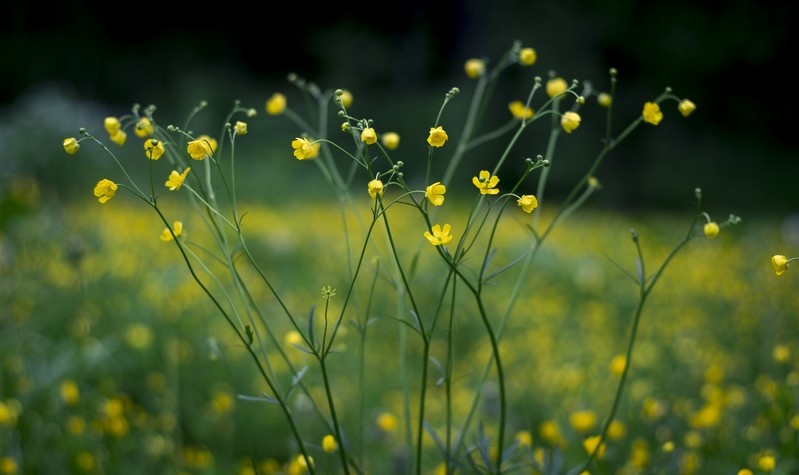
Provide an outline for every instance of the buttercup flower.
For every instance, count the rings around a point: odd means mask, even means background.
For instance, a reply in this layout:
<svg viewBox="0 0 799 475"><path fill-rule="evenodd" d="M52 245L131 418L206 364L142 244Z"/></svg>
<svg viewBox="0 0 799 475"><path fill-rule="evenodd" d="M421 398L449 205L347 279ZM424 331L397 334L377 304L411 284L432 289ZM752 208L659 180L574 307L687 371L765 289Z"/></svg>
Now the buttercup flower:
<svg viewBox="0 0 799 475"><path fill-rule="evenodd" d="M431 244L435 246L441 245L451 241L453 237L450 233L451 228L450 224L444 224L443 228L437 224L432 226L432 234L428 231L424 231L424 235Z"/></svg>
<svg viewBox="0 0 799 475"><path fill-rule="evenodd" d="M440 206L444 201L444 195L446 192L446 187L439 182L436 182L431 185L427 187L425 193L425 197L429 200L432 205L436 206Z"/></svg>
<svg viewBox="0 0 799 475"><path fill-rule="evenodd" d="M516 433L515 440L519 442L519 446L526 447L532 447L532 443L533 441L531 432L526 430L521 430Z"/></svg>
<svg viewBox="0 0 799 475"><path fill-rule="evenodd" d="M480 191L481 194L487 194L494 195L500 193L496 186L499 181L499 178L496 176L491 176L490 172L483 170L479 172L479 177L473 177L472 182Z"/></svg>
<svg viewBox="0 0 799 475"><path fill-rule="evenodd" d="M77 153L80 147L78 141L74 137L70 137L63 140L63 146L67 154L73 155Z"/></svg>
<svg viewBox="0 0 799 475"><path fill-rule="evenodd" d="M368 182L368 192L372 199L376 199L378 195L382 195L384 185L381 180L376 179Z"/></svg>
<svg viewBox="0 0 799 475"><path fill-rule="evenodd" d="M234 126L235 134L238 135L243 135L247 134L247 123L238 120Z"/></svg>
<svg viewBox="0 0 799 475"><path fill-rule="evenodd" d="M386 132L381 137L381 141L384 147L389 150L395 150L399 146L400 137L397 133L393 132Z"/></svg>
<svg viewBox="0 0 799 475"><path fill-rule="evenodd" d="M716 237L719 233L719 227L717 223L713 222L710 222L704 225L704 233L708 238L712 238Z"/></svg>
<svg viewBox="0 0 799 475"><path fill-rule="evenodd" d="M663 119L663 115L658 104L653 102L645 102L642 113L644 122L657 126L662 119Z"/></svg>
<svg viewBox="0 0 799 475"><path fill-rule="evenodd" d="M322 446L323 450L327 453L334 453L337 449L337 444L334 436L329 434L323 437L322 442Z"/></svg>
<svg viewBox="0 0 799 475"><path fill-rule="evenodd" d="M473 58L466 61L464 65L464 69L467 76L472 79L475 79L484 74L485 68L485 62L479 59Z"/></svg>
<svg viewBox="0 0 799 475"><path fill-rule="evenodd" d="M206 135L202 135L195 140L187 143L187 151L192 158L196 160L202 160L207 156L212 156L218 146L216 140Z"/></svg>
<svg viewBox="0 0 799 475"><path fill-rule="evenodd" d="M583 442L583 446L587 454L591 454L596 448L600 441L601 437L598 435L596 436L587 437ZM602 458L605 453L605 444L606 443L602 442L597 451L596 456L598 458Z"/></svg>
<svg viewBox="0 0 799 475"><path fill-rule="evenodd" d="M134 128L136 135L141 138L147 137L153 134L154 130L154 127L148 117L142 117L137 123Z"/></svg>
<svg viewBox="0 0 799 475"><path fill-rule="evenodd" d="M528 119L533 117L534 113L533 109L527 107L520 101L515 101L510 103L509 103L508 107L513 117L519 120Z"/></svg>
<svg viewBox="0 0 799 475"><path fill-rule="evenodd" d="M397 426L399 421L396 416L388 412L383 411L378 414L376 418L376 424L382 431L387 432L392 432Z"/></svg>
<svg viewBox="0 0 799 475"><path fill-rule="evenodd" d="M171 191L177 191L181 187L184 182L187 175L191 168L187 167L182 174L174 170L170 173L169 177L165 184L169 189Z"/></svg>
<svg viewBox="0 0 799 475"><path fill-rule="evenodd" d="M364 129L361 134L361 141L369 145L376 143L377 139L377 134L373 128L369 127Z"/></svg>
<svg viewBox="0 0 799 475"><path fill-rule="evenodd" d="M183 223L180 221L176 221L173 223L172 230L174 232L174 238L172 233L168 228L164 228L160 237L162 241L168 242L172 240L176 237L180 237L183 231Z"/></svg>
<svg viewBox="0 0 799 475"><path fill-rule="evenodd" d="M767 454L759 457L757 461L758 468L762 471L769 473L773 471L776 465L774 455Z"/></svg>
<svg viewBox="0 0 799 475"><path fill-rule="evenodd" d="M298 160L302 160L314 158L316 156L316 152L312 144L309 140L305 138L301 138L297 137L292 142L292 146L294 149L294 155Z"/></svg>
<svg viewBox="0 0 799 475"><path fill-rule="evenodd" d="M517 201L518 206L522 208L525 213L530 213L537 208L538 204L537 198L533 195L522 195Z"/></svg>
<svg viewBox="0 0 799 475"><path fill-rule="evenodd" d="M144 148L146 152L147 157L153 160L158 160L163 154L165 152L163 142L156 139L148 139L144 144Z"/></svg>
<svg viewBox="0 0 799 475"><path fill-rule="evenodd" d="M772 265L775 271L778 276L782 275L789 267L788 260L785 255L774 255L771 259Z"/></svg>
<svg viewBox="0 0 799 475"><path fill-rule="evenodd" d="M267 100L265 108L267 113L271 115L279 115L283 113L286 107L287 102L286 98L283 94L279 93L275 93Z"/></svg>
<svg viewBox="0 0 799 475"><path fill-rule="evenodd" d="M566 81L561 77L556 77L548 81L546 85L546 91L549 96L553 98L562 94L568 90L568 85Z"/></svg>
<svg viewBox="0 0 799 475"><path fill-rule="evenodd" d="M570 133L574 130L579 127L581 121L581 117L577 113L569 111L569 112L564 113L561 119L561 125L564 130L568 133Z"/></svg>
<svg viewBox="0 0 799 475"><path fill-rule="evenodd" d="M127 136L126 132L120 129L114 133L110 135L110 139L117 144L117 145L122 146L125 144Z"/></svg>
<svg viewBox="0 0 799 475"><path fill-rule="evenodd" d="M116 133L121 129L121 124L117 117L110 116L104 119L104 126L109 135L112 136Z"/></svg>
<svg viewBox="0 0 799 475"><path fill-rule="evenodd" d="M114 197L118 187L115 183L107 179L103 179L96 184L94 191L94 196L97 197L99 202L104 204L110 200Z"/></svg>
<svg viewBox="0 0 799 475"><path fill-rule="evenodd" d="M696 109L696 105L691 101L687 99L683 99L678 105L678 109L683 116L687 117Z"/></svg>
<svg viewBox="0 0 799 475"><path fill-rule="evenodd" d="M598 94L597 99L598 104L603 107L610 107L612 103L612 96L607 93L603 92Z"/></svg>
<svg viewBox="0 0 799 475"><path fill-rule="evenodd" d="M439 126L435 128L430 128L429 136L427 141L430 146L437 147L442 147L448 139L447 133L443 130L442 126Z"/></svg>
<svg viewBox="0 0 799 475"><path fill-rule="evenodd" d="M533 65L537 59L537 54L534 48L527 47L522 49L519 54L519 60L522 65L529 66Z"/></svg>
<svg viewBox="0 0 799 475"><path fill-rule="evenodd" d="M569 420L571 427L575 430L583 433L587 432L595 427L597 420L595 413L589 410L581 410L575 412L570 415Z"/></svg>
<svg viewBox="0 0 799 475"><path fill-rule="evenodd" d="M345 108L349 108L353 101L353 96L351 92L345 89L344 88L340 97L342 104Z"/></svg>

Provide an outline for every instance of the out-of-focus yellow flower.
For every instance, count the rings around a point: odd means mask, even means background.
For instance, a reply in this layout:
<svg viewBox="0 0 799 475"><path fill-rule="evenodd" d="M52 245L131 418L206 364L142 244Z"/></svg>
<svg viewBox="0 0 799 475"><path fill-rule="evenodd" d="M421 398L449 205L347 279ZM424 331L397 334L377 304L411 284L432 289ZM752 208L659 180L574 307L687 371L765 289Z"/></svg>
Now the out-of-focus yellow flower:
<svg viewBox="0 0 799 475"><path fill-rule="evenodd" d="M515 119L520 120L528 119L533 117L534 113L533 109L525 106L521 101L516 101L509 103L508 107L511 113Z"/></svg>
<svg viewBox="0 0 799 475"><path fill-rule="evenodd" d="M678 105L678 109L683 116L688 117L696 109L696 105L691 101L687 99L683 99Z"/></svg>
<svg viewBox="0 0 799 475"><path fill-rule="evenodd" d="M662 448L663 452L668 454L673 452L675 447L673 441L667 441L663 443Z"/></svg>
<svg viewBox="0 0 799 475"><path fill-rule="evenodd" d="M191 168L187 167L181 174L175 170L171 172L168 179L165 184L169 189L171 191L178 191L186 179L187 175Z"/></svg>
<svg viewBox="0 0 799 475"><path fill-rule="evenodd" d="M267 113L270 115L279 115L283 113L286 107L287 103L286 98L283 94L279 93L274 93L266 102L265 108Z"/></svg>
<svg viewBox="0 0 799 475"><path fill-rule="evenodd" d="M308 464L315 465L312 457L308 456L307 462L304 455L299 455L290 461L288 469L288 475L302 475L308 472Z"/></svg>
<svg viewBox="0 0 799 475"><path fill-rule="evenodd" d="M446 187L439 182L436 182L431 185L427 187L425 193L425 197L429 200L431 204L435 206L439 206L443 204L444 200L444 195L446 192Z"/></svg>
<svg viewBox="0 0 799 475"><path fill-rule="evenodd" d="M668 410L666 404L662 401L649 397L644 400L642 404L642 410L644 418L649 421L656 421L663 417Z"/></svg>
<svg viewBox="0 0 799 475"><path fill-rule="evenodd" d="M607 434L608 440L618 440L624 437L626 433L626 425L622 421L612 420L608 428Z"/></svg>
<svg viewBox="0 0 799 475"><path fill-rule="evenodd" d="M148 117L143 117L135 124L134 131L138 137L143 138L152 135L154 131L154 127Z"/></svg>
<svg viewBox="0 0 799 475"><path fill-rule="evenodd" d="M345 108L349 108L351 105L353 101L353 96L351 92L345 89L344 88L340 97L342 104Z"/></svg>
<svg viewBox="0 0 799 475"><path fill-rule="evenodd" d="M774 255L771 259L772 266L778 276L782 275L789 267L788 263L788 259L783 255Z"/></svg>
<svg viewBox="0 0 799 475"><path fill-rule="evenodd" d="M334 436L330 434L323 436L322 442L322 446L323 450L327 453L334 453L337 449L337 444Z"/></svg>
<svg viewBox="0 0 799 475"><path fill-rule="evenodd" d="M104 204L110 200L114 197L118 187L115 183L107 179L103 179L98 182L94 189L94 196L97 197L99 202Z"/></svg>
<svg viewBox="0 0 799 475"><path fill-rule="evenodd" d="M382 431L387 432L393 432L397 428L398 424L398 420L396 416L386 411L382 411L377 415L376 420L377 425Z"/></svg>
<svg viewBox="0 0 799 475"><path fill-rule="evenodd" d="M162 141L155 139L149 139L144 142L144 147L147 157L153 160L158 160L163 154L165 150L164 146Z"/></svg>
<svg viewBox="0 0 799 475"><path fill-rule="evenodd" d="M489 171L483 170L479 172L479 177L473 177L472 182L480 191L481 194L487 194L494 195L499 193L499 189L495 188L499 181L499 178L496 176L492 176Z"/></svg>
<svg viewBox="0 0 799 475"><path fill-rule="evenodd" d="M110 135L110 139L119 146L123 146L125 144L127 136L126 132L120 129L121 130L118 130L114 133Z"/></svg>
<svg viewBox="0 0 799 475"><path fill-rule="evenodd" d="M538 207L538 203L537 198L533 195L522 195L517 201L517 205L521 207L525 213L530 213Z"/></svg>
<svg viewBox="0 0 799 475"><path fill-rule="evenodd" d="M638 469L644 469L648 464L650 459L649 446L645 439L641 438L638 438L633 441L632 448L630 455L630 463Z"/></svg>
<svg viewBox="0 0 799 475"><path fill-rule="evenodd" d="M443 130L442 126L439 126L435 128L430 128L429 135L427 141L430 146L437 147L442 147L448 139L447 133Z"/></svg>
<svg viewBox="0 0 799 475"><path fill-rule="evenodd" d="M235 403L234 399L228 391L215 391L212 397L211 402L211 407L214 412L218 414L225 414L230 412L234 409Z"/></svg>
<svg viewBox="0 0 799 475"><path fill-rule="evenodd" d="M712 427L718 424L721 418L722 408L717 404L711 404L704 404L698 411L692 414L689 420L689 424L692 428L701 429Z"/></svg>
<svg viewBox="0 0 799 475"><path fill-rule="evenodd" d="M369 127L364 129L361 134L361 141L369 145L376 143L377 139L377 134L373 128Z"/></svg>
<svg viewBox="0 0 799 475"><path fill-rule="evenodd" d="M316 151L311 143L312 142L305 138L301 138L297 137L292 142L292 146L294 149L294 155L298 160L313 159L316 155Z"/></svg>
<svg viewBox="0 0 799 475"><path fill-rule="evenodd" d="M444 224L442 229L441 225L436 224L431 227L432 235L430 231L425 231L424 234L425 237L432 245L437 246L448 243L453 237L450 233L451 228L450 224Z"/></svg>
<svg viewBox="0 0 799 475"><path fill-rule="evenodd" d="M564 130L568 133L570 133L579 127L581 120L580 115L574 112L569 111L564 113L561 119L561 125Z"/></svg>
<svg viewBox="0 0 799 475"><path fill-rule="evenodd" d="M76 138L70 137L63 140L63 146L67 154L73 155L77 153L80 147L80 146Z"/></svg>
<svg viewBox="0 0 799 475"><path fill-rule="evenodd" d="M772 355L774 360L779 363L785 363L789 362L791 354L789 347L786 345L776 345L772 351Z"/></svg>
<svg viewBox="0 0 799 475"><path fill-rule="evenodd" d="M65 380L60 383L59 390L62 399L66 404L71 406L75 405L79 402L80 398L80 393L77 384L74 380Z"/></svg>
<svg viewBox="0 0 799 475"><path fill-rule="evenodd" d="M234 126L235 134L238 135L243 135L247 134L247 123L241 121L237 121Z"/></svg>
<svg viewBox="0 0 799 475"><path fill-rule="evenodd" d="M645 102L643 109L642 114L644 122L657 126L663 118L663 115L658 104L653 102Z"/></svg>
<svg viewBox="0 0 799 475"><path fill-rule="evenodd" d="M582 410L571 413L569 420L571 426L575 431L583 433L590 431L595 427L597 419L595 413L589 410Z"/></svg>
<svg viewBox="0 0 799 475"><path fill-rule="evenodd" d="M546 85L546 91L548 96L553 98L560 95L564 93L568 90L568 85L566 81L561 77L557 77L549 80Z"/></svg>
<svg viewBox="0 0 799 475"><path fill-rule="evenodd" d="M85 430L86 425L86 421L82 417L73 415L68 417L65 424L68 433L72 435L77 435L82 434Z"/></svg>
<svg viewBox="0 0 799 475"><path fill-rule="evenodd" d="M774 456L770 454L764 454L759 457L757 461L758 468L762 471L769 473L773 471L776 465L776 461Z"/></svg>
<svg viewBox="0 0 799 475"><path fill-rule="evenodd" d="M742 469L737 472L737 475L753 475L753 473L750 469L746 468Z"/></svg>
<svg viewBox="0 0 799 475"><path fill-rule="evenodd" d="M297 345L298 346L303 344L303 337L297 330L293 330L286 333L284 337L284 346L288 347Z"/></svg>
<svg viewBox="0 0 799 475"><path fill-rule="evenodd" d="M485 63L482 59L472 58L465 62L464 67L465 72L467 76L472 79L475 79L484 74L485 70Z"/></svg>
<svg viewBox="0 0 799 475"><path fill-rule="evenodd" d="M376 179L368 182L368 192L370 196L374 199L376 199L378 195L382 195L384 185L381 180Z"/></svg>
<svg viewBox="0 0 799 475"><path fill-rule="evenodd" d="M138 349L144 349L149 347L153 339L153 334L151 329L147 325L140 323L135 323L128 326L125 331L124 336L125 341L130 347Z"/></svg>
<svg viewBox="0 0 799 475"><path fill-rule="evenodd" d="M683 442L686 447L690 449L697 449L701 447L704 442L704 438L701 433L696 430L689 430L684 434L683 438Z"/></svg>
<svg viewBox="0 0 799 475"><path fill-rule="evenodd" d="M560 428L557 422L553 420L544 420L539 426L538 431L542 439L554 446L561 445L565 445L565 440L562 435Z"/></svg>
<svg viewBox="0 0 799 475"><path fill-rule="evenodd" d="M713 222L710 222L704 225L704 234L709 238L715 238L719 233L719 227L717 223Z"/></svg>
<svg viewBox="0 0 799 475"><path fill-rule="evenodd" d="M595 436L589 436L583 440L583 446L587 454L592 454L596 448L597 452L596 453L596 458L599 459L603 458L605 453L606 447L604 440L600 445L601 436L597 435ZM597 450L597 445L600 447Z"/></svg>
<svg viewBox="0 0 799 475"><path fill-rule="evenodd" d="M723 380L724 376L724 369L718 364L711 364L705 372L704 375L704 379L707 383L714 384L719 384Z"/></svg>
<svg viewBox="0 0 799 475"><path fill-rule="evenodd" d="M537 60L537 55L536 50L530 47L527 47L520 50L519 56L519 60L522 65L529 66L533 65Z"/></svg>
<svg viewBox="0 0 799 475"><path fill-rule="evenodd" d="M10 426L15 424L21 409L21 404L15 398L10 400L4 401L0 400L0 426Z"/></svg>
<svg viewBox="0 0 799 475"><path fill-rule="evenodd" d="M18 465L15 459L9 456L4 457L0 458L0 474L7 475L14 475L18 473Z"/></svg>
<svg viewBox="0 0 799 475"><path fill-rule="evenodd" d="M612 96L607 93L603 92L598 94L597 99L598 104L603 107L607 108L611 106L612 104Z"/></svg>
<svg viewBox="0 0 799 475"><path fill-rule="evenodd" d="M532 447L532 443L533 441L531 432L526 430L521 430L516 433L515 440L519 442L519 446L524 447Z"/></svg>
<svg viewBox="0 0 799 475"><path fill-rule="evenodd" d="M400 137L397 133L393 132L388 132L381 135L381 141L384 147L389 150L393 150L397 149L400 141Z"/></svg>
<svg viewBox="0 0 799 475"><path fill-rule="evenodd" d="M169 228L164 228L160 237L162 241L167 242L172 240L176 237L180 237L183 232L183 223L180 221L174 221L172 232L170 232ZM174 237L172 236L174 232Z"/></svg>
<svg viewBox="0 0 799 475"><path fill-rule="evenodd" d="M104 119L104 127L108 134L112 136L116 133L121 130L121 124L118 118L113 116L109 116Z"/></svg>

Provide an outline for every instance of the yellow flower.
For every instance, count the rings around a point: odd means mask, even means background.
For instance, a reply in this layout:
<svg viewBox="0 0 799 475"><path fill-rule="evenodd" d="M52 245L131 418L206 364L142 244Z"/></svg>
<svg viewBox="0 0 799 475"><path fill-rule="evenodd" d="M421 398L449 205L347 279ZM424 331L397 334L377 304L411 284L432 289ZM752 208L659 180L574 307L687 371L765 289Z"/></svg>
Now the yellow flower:
<svg viewBox="0 0 799 475"><path fill-rule="evenodd" d="M147 137L153 134L154 128L150 120L146 117L142 117L137 123L134 128L136 135L141 138Z"/></svg>
<svg viewBox="0 0 799 475"><path fill-rule="evenodd" d="M608 440L618 440L624 437L626 433L626 426L623 422L616 420L612 420L608 428L607 434Z"/></svg>
<svg viewBox="0 0 799 475"><path fill-rule="evenodd" d="M691 101L687 99L683 99L678 105L678 109L683 116L687 117L696 109L696 105Z"/></svg>
<svg viewBox="0 0 799 475"><path fill-rule="evenodd" d="M791 354L790 349L787 345L776 345L773 349L772 356L775 361L779 363L785 363L789 362Z"/></svg>
<svg viewBox="0 0 799 475"><path fill-rule="evenodd" d="M144 148L146 152L147 157L153 160L158 160L163 154L165 150L164 147L163 142L156 139L148 139L144 144Z"/></svg>
<svg viewBox="0 0 799 475"><path fill-rule="evenodd" d="M59 389L61 397L67 405L73 406L78 403L80 399L80 394L79 389L75 381L71 380L66 380L61 382Z"/></svg>
<svg viewBox="0 0 799 475"><path fill-rule="evenodd" d="M238 135L243 135L247 134L247 123L238 120L234 126L235 134Z"/></svg>
<svg viewBox="0 0 799 475"><path fill-rule="evenodd" d="M112 136L116 133L121 129L121 124L117 117L109 116L104 119L104 126L109 135Z"/></svg>
<svg viewBox="0 0 799 475"><path fill-rule="evenodd" d="M377 139L377 134L373 128L369 127L364 129L361 134L361 141L369 145L376 143Z"/></svg>
<svg viewBox="0 0 799 475"><path fill-rule="evenodd" d="M73 155L77 153L80 147L79 143L74 137L70 137L63 140L63 146L67 154Z"/></svg>
<svg viewBox="0 0 799 475"><path fill-rule="evenodd" d="M669 453L673 452L675 447L673 442L671 441L666 441L662 446L662 448L663 452L668 454Z"/></svg>
<svg viewBox="0 0 799 475"><path fill-rule="evenodd" d="M437 147L442 147L448 139L447 133L443 130L442 126L439 126L435 128L430 128L429 136L427 141L430 146Z"/></svg>
<svg viewBox="0 0 799 475"><path fill-rule="evenodd" d="M391 432L395 430L398 424L398 418L391 413L384 411L377 414L376 422L378 427L385 432Z"/></svg>
<svg viewBox="0 0 799 475"><path fill-rule="evenodd" d="M566 81L561 77L556 77L548 81L546 85L546 91L548 95L553 98L562 94L568 90L568 85Z"/></svg>
<svg viewBox="0 0 799 475"><path fill-rule="evenodd" d="M395 150L398 146L400 141L400 137L397 133L393 132L386 132L381 137L381 141L384 147L389 150Z"/></svg>
<svg viewBox="0 0 799 475"><path fill-rule="evenodd" d="M173 223L172 232L170 232L169 228L164 228L160 237L162 241L167 242L172 240L176 237L180 237L183 232L183 223L180 221L176 221ZM173 238L173 233L175 234Z"/></svg>
<svg viewBox="0 0 799 475"><path fill-rule="evenodd" d="M644 122L657 126L663 118L663 115L658 104L653 102L645 102L642 113Z"/></svg>
<svg viewBox="0 0 799 475"><path fill-rule="evenodd" d="M443 196L446 192L446 187L439 182L436 182L431 185L427 187L425 193L425 197L429 200L431 204L435 206L439 206L443 204L444 200L444 196Z"/></svg>
<svg viewBox="0 0 799 475"><path fill-rule="evenodd" d="M583 446L587 454L593 453L600 441L601 435L587 437L583 442ZM600 459L604 456L605 452L605 444L603 441L599 446L599 447L596 453L596 458Z"/></svg>
<svg viewBox="0 0 799 475"><path fill-rule="evenodd" d="M329 434L323 437L322 442L322 446L323 450L327 453L334 453L337 449L337 444L334 436Z"/></svg>
<svg viewBox="0 0 799 475"><path fill-rule="evenodd" d="M424 231L424 235L432 245L436 246L444 244L452 240L453 236L449 233L451 228L450 224L444 224L443 228L437 224L432 226L432 234L428 231Z"/></svg>
<svg viewBox="0 0 799 475"><path fill-rule="evenodd" d="M97 197L100 203L106 203L114 197L118 187L115 183L107 179L103 179L96 184L94 191L94 196Z"/></svg>
<svg viewBox="0 0 799 475"><path fill-rule="evenodd" d="M122 146L125 144L127 136L126 132L120 129L113 134L110 135L110 139L117 144L117 145Z"/></svg>
<svg viewBox="0 0 799 475"><path fill-rule="evenodd" d="M597 421L594 412L589 410L580 410L582 411L577 411L571 414L569 420L571 426L575 430L582 433L587 432L595 427Z"/></svg>
<svg viewBox="0 0 799 475"><path fill-rule="evenodd" d="M184 173L178 173L175 169L171 172L168 179L165 184L169 189L171 191L178 191L184 182L187 175L191 168L189 167L182 172Z"/></svg>
<svg viewBox="0 0 799 475"><path fill-rule="evenodd" d="M704 225L704 233L708 238L712 238L716 237L719 233L719 227L717 223L713 222L710 222Z"/></svg>
<svg viewBox="0 0 799 475"><path fill-rule="evenodd" d="M737 472L737 475L753 475L753 473L750 469L746 468L742 469Z"/></svg>
<svg viewBox="0 0 799 475"><path fill-rule="evenodd" d="M537 198L533 195L522 195L517 201L518 206L522 208L524 212L530 213L538 207L538 203Z"/></svg>
<svg viewBox="0 0 799 475"><path fill-rule="evenodd" d="M533 109L525 106L521 101L515 101L510 103L509 103L508 107L513 117L519 120L528 119L533 117L534 113Z"/></svg>
<svg viewBox="0 0 799 475"><path fill-rule="evenodd" d="M494 195L500 193L496 186L500 179L496 176L491 176L490 172L483 170L479 172L479 177L473 177L472 182L480 191L481 194L487 194Z"/></svg>
<svg viewBox="0 0 799 475"><path fill-rule="evenodd" d="M301 138L297 137L292 142L292 146L294 149L294 156L299 160L311 159L315 157L319 148L315 149L313 145L309 140L305 138Z"/></svg>
<svg viewBox="0 0 799 475"><path fill-rule="evenodd" d="M561 121L561 125L566 132L570 133L574 130L579 127L581 121L581 117L577 113L569 111L563 114Z"/></svg>
<svg viewBox="0 0 799 475"><path fill-rule="evenodd" d="M607 93L603 92L598 94L597 99L598 104L603 107L610 107L612 104L612 96Z"/></svg>
<svg viewBox="0 0 799 475"><path fill-rule="evenodd" d="M284 344L286 347L293 346L297 346L302 345L304 341L302 336L297 330L293 330L286 333L284 337Z"/></svg>
<svg viewBox="0 0 799 475"><path fill-rule="evenodd" d="M522 49L519 54L519 60L522 65L529 66L533 65L537 59L537 54L534 48L527 47Z"/></svg>
<svg viewBox="0 0 799 475"><path fill-rule="evenodd" d="M611 362L610 367L612 372L617 376L621 376L625 368L626 364L626 356L622 354L617 354L619 355L614 356Z"/></svg>
<svg viewBox="0 0 799 475"><path fill-rule="evenodd" d="M286 98L283 94L279 93L274 93L267 101L265 106L266 112L270 115L279 115L283 113L286 107Z"/></svg>
<svg viewBox="0 0 799 475"><path fill-rule="evenodd" d="M15 459L9 456L6 456L0 459L0 473L4 475L13 475L17 474L19 469L17 463Z"/></svg>
<svg viewBox="0 0 799 475"><path fill-rule="evenodd" d="M345 89L344 88L340 97L342 104L345 108L349 108L353 101L353 96L351 92Z"/></svg>
<svg viewBox="0 0 799 475"><path fill-rule="evenodd" d="M382 195L384 185L381 180L376 179L368 182L368 192L370 196L374 199L376 199L378 195Z"/></svg>
<svg viewBox="0 0 799 475"><path fill-rule="evenodd" d="M466 61L464 65L464 69L467 76L472 79L475 79L484 74L485 68L485 62L479 59L473 58Z"/></svg>
<svg viewBox="0 0 799 475"><path fill-rule="evenodd" d="M533 441L531 432L526 430L522 430L516 433L515 440L519 442L519 446L526 447L531 447Z"/></svg>
<svg viewBox="0 0 799 475"><path fill-rule="evenodd" d="M772 265L775 271L778 276L783 274L787 269L789 267L788 263L788 259L783 255L774 255L771 259Z"/></svg>
<svg viewBox="0 0 799 475"><path fill-rule="evenodd" d="M775 457L769 454L766 454L759 457L757 461L758 468L765 472L770 472L774 470L776 464Z"/></svg>

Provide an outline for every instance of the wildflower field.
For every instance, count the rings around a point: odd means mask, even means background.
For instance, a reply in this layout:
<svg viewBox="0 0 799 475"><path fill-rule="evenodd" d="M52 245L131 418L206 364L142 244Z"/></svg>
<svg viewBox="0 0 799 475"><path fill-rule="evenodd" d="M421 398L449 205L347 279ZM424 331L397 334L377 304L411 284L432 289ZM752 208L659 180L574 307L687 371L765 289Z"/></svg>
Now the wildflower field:
<svg viewBox="0 0 799 475"><path fill-rule="evenodd" d="M591 202L603 191L603 165L630 136L646 131L654 146L669 121L690 121L703 107L667 88L633 100L634 110L617 108L617 70L591 84L533 68L540 61L534 48L516 43L498 59L471 58L463 66L463 85L440 93L437 103L418 113L415 137L371 118L367 105L356 107L357 91L321 87L292 73L283 92L265 91L260 105L234 102L228 115L208 118L204 100L185 116L164 117L157 107L138 105L81 123L59 144L61 171L84 188L63 200L55 200L30 177L5 179L0 214L0 474L502 474L799 474L799 302L783 216L740 216L693 183L685 184L684 200L665 213L623 213ZM492 91L509 69L528 73L526 86L510 104L492 102ZM268 154L246 146L259 124L282 121L289 134L270 132ZM495 126L482 118L486 108L502 109L507 116ZM465 103L455 114L447 109L455 100ZM257 153L259 162L240 157Z"/></svg>

